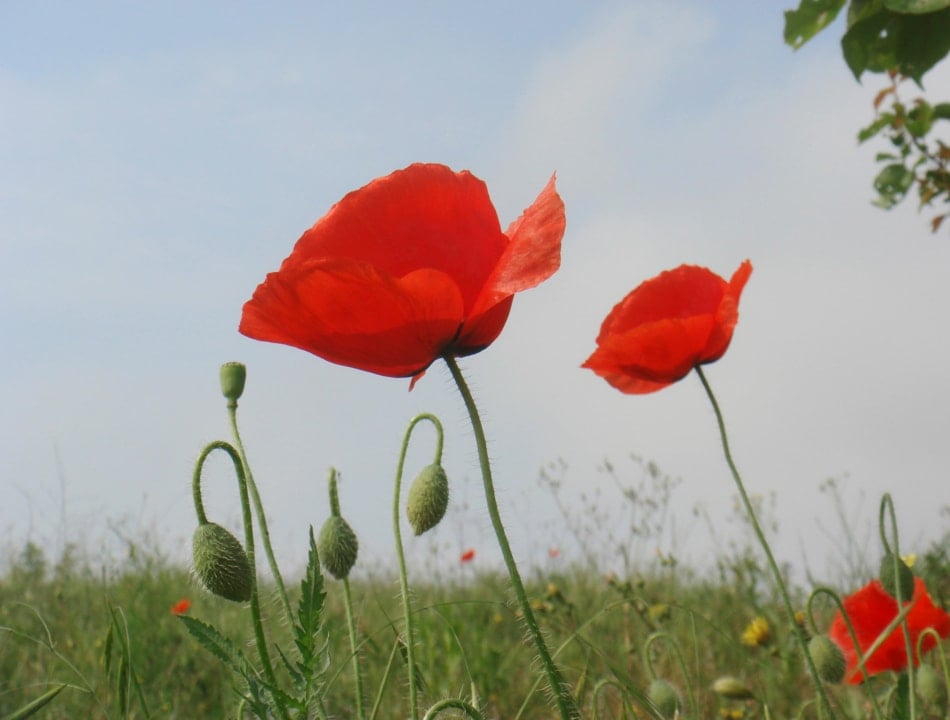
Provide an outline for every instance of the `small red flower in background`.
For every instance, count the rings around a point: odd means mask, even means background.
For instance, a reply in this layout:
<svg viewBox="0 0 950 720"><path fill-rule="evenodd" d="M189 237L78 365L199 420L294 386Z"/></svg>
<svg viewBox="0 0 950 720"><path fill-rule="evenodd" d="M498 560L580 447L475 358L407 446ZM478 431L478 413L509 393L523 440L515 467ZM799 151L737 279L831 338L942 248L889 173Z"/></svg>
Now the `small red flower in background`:
<svg viewBox="0 0 950 720"><path fill-rule="evenodd" d="M187 613L191 606L191 601L187 598L183 598L171 606L170 610L171 614L178 616Z"/></svg>
<svg viewBox="0 0 950 720"><path fill-rule="evenodd" d="M464 564L472 561L475 557L475 550L470 548L461 554L460 558L460 562Z"/></svg>
<svg viewBox="0 0 950 720"><path fill-rule="evenodd" d="M686 265L670 270L642 283L613 308L604 321L597 339L597 349L582 366L592 370L623 393L644 394L659 390L683 378L696 366L719 360L729 346L738 317L739 298L752 270L751 263L746 259L728 282L706 268Z"/></svg>
<svg viewBox="0 0 950 720"><path fill-rule="evenodd" d="M506 323L514 294L541 283L558 269L565 222L564 207L552 177L533 204L503 233L485 184L467 171L457 172L438 164L414 164L349 193L303 235L277 272L270 273L244 307L239 331L252 338L295 346L335 363L391 377L413 377L415 381L439 356L467 356L483 350L497 338Z"/></svg>
<svg viewBox="0 0 950 720"><path fill-rule="evenodd" d="M553 559L557 558L560 554L560 550L556 547L551 547L548 552L549 557Z"/></svg>
<svg viewBox="0 0 950 720"><path fill-rule="evenodd" d="M898 613L897 601L886 592L878 579L873 581L843 600L843 605L854 628L862 656ZM950 615L934 605L921 578L916 578L911 610L906 617L912 645L916 654L917 640L924 629L931 628L944 638L950 635ZM907 667L908 663L903 633L898 630L892 631L865 664L868 674L873 675L890 670L899 672ZM843 618L839 611L833 619L829 631L830 638L841 648L846 660L846 681L853 684L861 683L863 677L857 664L858 654ZM923 640L922 649L925 653L935 646L936 640L929 635ZM919 665L919 657L914 656L914 665Z"/></svg>

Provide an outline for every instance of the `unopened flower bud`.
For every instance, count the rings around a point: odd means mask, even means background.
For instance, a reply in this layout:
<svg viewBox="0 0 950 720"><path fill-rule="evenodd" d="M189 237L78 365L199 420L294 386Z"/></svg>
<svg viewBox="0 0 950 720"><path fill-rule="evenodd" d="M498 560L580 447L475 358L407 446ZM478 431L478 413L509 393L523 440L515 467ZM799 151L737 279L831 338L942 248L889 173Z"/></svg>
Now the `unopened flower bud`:
<svg viewBox="0 0 950 720"><path fill-rule="evenodd" d="M916 681L917 693L923 701L941 717L945 717L948 700L948 691L942 675L929 665L923 663L916 672Z"/></svg>
<svg viewBox="0 0 950 720"><path fill-rule="evenodd" d="M913 572L903 559L897 558L891 553L887 553L882 559L880 569L879 578L884 590L891 596L897 599L899 587L901 600L906 603L913 597L915 584Z"/></svg>
<svg viewBox="0 0 950 720"><path fill-rule="evenodd" d="M236 402L241 396L244 390L246 378L246 368L244 364L237 362L227 362L222 365L220 369L220 377L221 389L224 397L231 401Z"/></svg>
<svg viewBox="0 0 950 720"><path fill-rule="evenodd" d="M444 516L448 505L449 491L447 476L441 465L433 464L424 468L413 482L408 494L407 511L408 518L414 532L417 536L436 526Z"/></svg>
<svg viewBox="0 0 950 720"><path fill-rule="evenodd" d="M808 642L808 650L819 676L823 681L831 683L840 683L844 678L846 667L845 657L840 647L826 635L816 635Z"/></svg>
<svg viewBox="0 0 950 720"><path fill-rule="evenodd" d="M751 699L755 696L749 687L733 676L722 676L714 681L711 688L714 693L724 698L736 700L742 700Z"/></svg>
<svg viewBox="0 0 950 720"><path fill-rule="evenodd" d="M650 701L664 718L669 719L673 719L681 707L681 701L678 693L671 683L661 678L656 678L651 683L648 690L648 697Z"/></svg>
<svg viewBox="0 0 950 720"><path fill-rule="evenodd" d="M193 559L195 573L206 588L214 594L234 602L247 602L251 596L252 575L248 558L241 544L228 530L214 523L207 522L198 526L193 537Z"/></svg>
<svg viewBox="0 0 950 720"><path fill-rule="evenodd" d="M336 514L328 518L321 529L317 543L320 559L325 569L337 579L346 578L356 561L358 553L358 539L350 525L341 517Z"/></svg>

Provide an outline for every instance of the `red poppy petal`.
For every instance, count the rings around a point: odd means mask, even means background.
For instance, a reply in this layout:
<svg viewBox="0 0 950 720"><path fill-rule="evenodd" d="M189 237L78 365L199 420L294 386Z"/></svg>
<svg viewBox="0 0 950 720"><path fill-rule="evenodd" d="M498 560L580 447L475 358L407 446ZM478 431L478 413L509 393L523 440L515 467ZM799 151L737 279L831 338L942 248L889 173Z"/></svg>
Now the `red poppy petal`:
<svg viewBox="0 0 950 720"><path fill-rule="evenodd" d="M625 332L643 324L675 318L685 318L698 315L713 315L717 311L727 286L723 279L706 268L695 266L683 265L672 270L665 271L656 277L646 281L636 288L614 307L603 323L600 334L597 339L598 343L611 334Z"/></svg>
<svg viewBox="0 0 950 720"><path fill-rule="evenodd" d="M875 580L843 600L843 605L854 628L859 647L855 648L841 613L836 614L829 629L829 636L842 650L845 656L848 682L854 684L862 682L863 676L857 665L858 656L867 651L898 613L896 600L885 592L879 581ZM915 591L912 601L914 605L906 617L913 648L924 629L932 628L942 637L950 636L950 615L933 605L922 580L915 577ZM903 633L895 629L879 646L865 664L867 671L871 675L887 671L901 671L907 667L908 662ZM929 635L923 642L923 650L930 650L936 643ZM919 663L915 650L914 665Z"/></svg>
<svg viewBox="0 0 950 720"><path fill-rule="evenodd" d="M492 274L488 280L472 312L479 313L506 297L538 285L556 272L560 264L560 248L566 225L565 209L564 204L555 187L556 178L554 174L532 204L507 229L508 243Z"/></svg>
<svg viewBox="0 0 950 720"><path fill-rule="evenodd" d="M713 326L711 333L701 354L703 363L712 362L722 357L731 342L732 336L739 317L738 311L741 294L752 272L752 266L749 260L745 260L734 273L728 284L718 310L716 320Z"/></svg>
<svg viewBox="0 0 950 720"><path fill-rule="evenodd" d="M453 342L450 350L454 355L463 356L474 354L488 347L499 335L506 323L513 301L513 296L509 296L480 315L466 320L457 340Z"/></svg>
<svg viewBox="0 0 950 720"><path fill-rule="evenodd" d="M438 271L429 269L418 270L398 279L386 275L369 264L327 259L291 266L269 275L245 305L239 331L252 338L291 345L310 352L332 362L392 377L411 376L426 368L456 336L463 319L462 300L457 287L451 278Z"/></svg>
<svg viewBox="0 0 950 720"><path fill-rule="evenodd" d="M622 333L614 333L602 338L597 349L584 366L602 375L602 371L626 375L640 382L632 384L626 392L637 394L654 391L685 377L701 359L699 352L709 335L716 318L711 315L684 318L664 319L644 324Z"/></svg>
<svg viewBox="0 0 950 720"><path fill-rule="evenodd" d="M348 259L368 263L392 277L403 277L415 270L431 267L454 279L468 313L508 244L484 183L468 172L455 172L441 164L414 164L402 170L396 171L348 194L299 239L292 253L284 262L282 269L320 258Z"/></svg>

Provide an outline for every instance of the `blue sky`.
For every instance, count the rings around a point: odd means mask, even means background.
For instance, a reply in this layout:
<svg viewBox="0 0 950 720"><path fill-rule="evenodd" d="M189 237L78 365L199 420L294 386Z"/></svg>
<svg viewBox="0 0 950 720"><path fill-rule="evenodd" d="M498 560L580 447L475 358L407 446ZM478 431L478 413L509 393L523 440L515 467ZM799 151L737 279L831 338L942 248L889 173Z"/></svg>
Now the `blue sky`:
<svg viewBox="0 0 950 720"><path fill-rule="evenodd" d="M943 534L950 388L946 373L949 243L909 206L887 214L870 206L874 147L856 147L856 130L870 120L876 77L857 85L839 56L837 27L795 54L781 42L783 3L627 2L623 3L285 3L20 3L0 6L0 391L0 540L15 546L27 538L55 547L68 540L110 549L121 535L149 534L173 557L185 557L193 520L189 486L192 461L204 443L228 433L216 379L219 363L239 359L250 367L241 423L279 552L292 565L304 556L306 528L325 519L325 470L339 467L344 511L361 537L367 563L390 564L391 480L405 423L419 411L436 411L447 424L446 461L456 502L451 521L411 549L420 564L475 546L486 565L495 557L478 485L475 452L461 405L443 368L434 367L410 395L404 383L334 366L294 349L253 342L235 331L243 303L307 228L347 191L416 160L469 169L486 181L504 226L531 202L554 170L569 213L560 272L517 299L506 330L490 349L464 363L486 417L501 498L521 559L533 563L553 544L578 553L549 498L537 488L538 468L559 456L569 464L563 491L571 502L598 489L613 503L597 463L636 452L682 480L673 498L677 540L665 536L659 549L701 562L711 540L691 514L697 502L728 533L733 490L718 444L713 417L695 377L651 397L624 397L578 365L589 355L603 315L638 282L685 261L728 275L748 256L754 265L733 347L708 373L730 423L735 454L753 493L776 492L780 558L800 564L803 546L819 575L838 550L819 527L838 527L820 482L842 476L857 523L873 521L880 492L893 492L909 550ZM207 480L209 513L223 523L239 517L224 465ZM926 78L935 92L950 80L942 67ZM416 467L429 460L422 438Z"/></svg>

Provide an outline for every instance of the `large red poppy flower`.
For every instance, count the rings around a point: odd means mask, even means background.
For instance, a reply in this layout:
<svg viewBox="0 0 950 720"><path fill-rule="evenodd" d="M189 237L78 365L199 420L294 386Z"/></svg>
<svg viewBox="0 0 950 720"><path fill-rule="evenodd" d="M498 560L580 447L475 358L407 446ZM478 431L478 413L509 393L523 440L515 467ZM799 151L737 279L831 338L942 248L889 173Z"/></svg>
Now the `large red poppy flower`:
<svg viewBox="0 0 950 720"><path fill-rule="evenodd" d="M485 184L467 171L457 172L439 164L414 164L349 193L303 235L277 272L270 273L244 307L239 332L256 339L295 346L330 361L390 377L418 377L437 357L473 355L493 343L506 323L514 294L541 283L558 269L565 222L564 206L552 177L533 204L503 233Z"/></svg>
<svg viewBox="0 0 950 720"><path fill-rule="evenodd" d="M854 629L862 656L898 614L897 601L885 591L879 580L874 580L842 601ZM950 636L950 615L934 605L921 578L915 578L915 589L911 600L912 606L906 618L912 645L914 649L914 665L920 664L916 655L918 638L925 629L932 628L942 637ZM902 671L907 667L908 661L903 633L895 628L865 663L868 674L872 675L887 671ZM841 648L846 660L846 681L854 684L860 683L864 678L857 664L858 654L840 612L833 619L829 631L830 638ZM923 640L922 649L925 653L935 646L937 640L929 634Z"/></svg>
<svg viewBox="0 0 950 720"><path fill-rule="evenodd" d="M706 268L686 265L670 270L642 283L613 308L604 321L597 339L597 349L582 366L592 370L621 391L632 394L643 394L656 391L681 379L698 365L717 361L728 348L737 321L740 295L752 271L751 263L746 259L728 282Z"/></svg>

